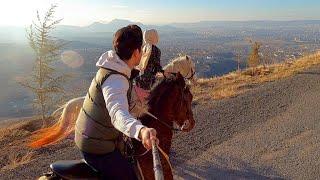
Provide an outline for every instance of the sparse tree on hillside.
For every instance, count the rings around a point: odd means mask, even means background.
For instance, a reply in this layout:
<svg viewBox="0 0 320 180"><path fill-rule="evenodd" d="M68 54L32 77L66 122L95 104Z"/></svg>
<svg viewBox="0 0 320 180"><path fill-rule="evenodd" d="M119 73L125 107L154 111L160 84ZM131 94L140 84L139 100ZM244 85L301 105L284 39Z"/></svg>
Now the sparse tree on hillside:
<svg viewBox="0 0 320 180"><path fill-rule="evenodd" d="M237 71L240 71L241 69L240 70L241 60L242 53L243 55L242 49L240 45L241 44L237 44L235 48L235 52L233 53L235 53L235 57L237 62Z"/></svg>
<svg viewBox="0 0 320 180"><path fill-rule="evenodd" d="M272 50L270 45L266 45L265 47L264 45L264 58L263 56L264 65L269 65L274 63L273 56L274 58L273 54L274 54Z"/></svg>
<svg viewBox="0 0 320 180"><path fill-rule="evenodd" d="M255 67L256 67L260 64L261 60L261 58L259 52L261 45L260 43L256 42L252 45L252 50L249 56L248 60L248 64L251 69L252 67L252 74L253 76L254 72Z"/></svg>
<svg viewBox="0 0 320 180"><path fill-rule="evenodd" d="M53 37L50 34L55 27L62 19L55 20L54 16L56 5L52 5L49 10L45 13L44 18L40 17L39 12L37 12L37 16L36 21L32 23L27 31L28 41L29 39L29 44L33 50L35 55L35 60L32 75L28 78L23 81L19 82L22 86L32 91L34 95L34 99L33 106L41 116L43 121L43 126L47 126L48 124L47 116L55 107L61 100L64 93L63 85L67 77L65 74L58 73L54 66L59 57L61 49L63 46L63 44Z"/></svg>
<svg viewBox="0 0 320 180"><path fill-rule="evenodd" d="M241 61L240 63L241 59L241 55L239 51L238 51L236 55L237 63L237 70L239 73L240 69L240 65Z"/></svg>

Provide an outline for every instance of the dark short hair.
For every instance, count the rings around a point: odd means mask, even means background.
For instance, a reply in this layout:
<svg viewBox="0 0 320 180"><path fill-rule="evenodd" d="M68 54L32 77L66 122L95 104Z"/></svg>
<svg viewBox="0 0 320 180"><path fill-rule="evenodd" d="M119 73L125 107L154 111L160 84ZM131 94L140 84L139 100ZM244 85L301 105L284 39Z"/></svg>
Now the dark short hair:
<svg viewBox="0 0 320 180"><path fill-rule="evenodd" d="M113 48L120 59L125 60L126 60L130 59L134 51L134 50L138 49L140 52L142 46L143 38L142 31L140 27L136 25L129 25L127 26L122 28L117 31L114 36L113 43Z"/></svg>

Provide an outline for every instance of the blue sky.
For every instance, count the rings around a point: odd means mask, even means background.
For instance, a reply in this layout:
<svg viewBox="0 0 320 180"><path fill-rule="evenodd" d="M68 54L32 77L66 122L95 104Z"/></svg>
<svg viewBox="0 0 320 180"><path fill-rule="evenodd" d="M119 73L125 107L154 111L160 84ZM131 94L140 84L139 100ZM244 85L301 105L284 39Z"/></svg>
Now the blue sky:
<svg viewBox="0 0 320 180"><path fill-rule="evenodd" d="M107 22L115 18L122 19L128 19L134 21L138 21L147 24L163 24L175 22L194 22L208 20L291 20L314 19L320 19L320 0L186 0L182 1L166 0L30 0L26 1L16 0L3 1L0 10L0 25L28 25L34 17L37 9L43 12L53 3L58 3L57 16L64 19L62 24L77 25L84 26L96 21Z"/></svg>

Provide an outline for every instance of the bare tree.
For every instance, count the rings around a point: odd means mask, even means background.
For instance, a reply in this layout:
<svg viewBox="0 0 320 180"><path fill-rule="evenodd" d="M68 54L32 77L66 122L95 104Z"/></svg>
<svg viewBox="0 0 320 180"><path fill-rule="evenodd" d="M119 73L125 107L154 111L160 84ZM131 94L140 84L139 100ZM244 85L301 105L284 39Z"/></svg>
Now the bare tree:
<svg viewBox="0 0 320 180"><path fill-rule="evenodd" d="M252 76L254 73L254 68L258 66L260 64L261 60L261 58L259 52L261 45L260 43L256 42L252 44L252 50L249 56L248 60L248 64L251 69L252 67Z"/></svg>
<svg viewBox="0 0 320 180"><path fill-rule="evenodd" d="M276 63L274 61L274 53L271 45L267 45L265 46L264 47L264 62L267 66L268 65Z"/></svg>
<svg viewBox="0 0 320 180"><path fill-rule="evenodd" d="M237 63L237 71L240 72L241 70L240 66L241 64L241 57L243 53L242 50L241 46L239 44L236 46L235 55Z"/></svg>
<svg viewBox="0 0 320 180"><path fill-rule="evenodd" d="M237 63L237 71L240 72L240 65L241 61L240 63L241 59L241 54L239 50L236 55Z"/></svg>
<svg viewBox="0 0 320 180"><path fill-rule="evenodd" d="M29 44L33 50L35 55L35 60L32 75L28 78L20 83L24 87L32 91L35 97L33 102L33 106L41 116L43 122L43 126L47 126L48 124L47 116L52 110L61 100L64 93L64 89L62 85L65 81L67 77L67 75L58 72L55 68L55 62L58 60L60 52L64 44L60 42L55 38L50 35L52 31L55 27L62 19L55 20L54 16L56 5L51 5L50 9L45 13L44 17L41 18L38 11L36 21L32 23L27 31L28 41L29 39Z"/></svg>

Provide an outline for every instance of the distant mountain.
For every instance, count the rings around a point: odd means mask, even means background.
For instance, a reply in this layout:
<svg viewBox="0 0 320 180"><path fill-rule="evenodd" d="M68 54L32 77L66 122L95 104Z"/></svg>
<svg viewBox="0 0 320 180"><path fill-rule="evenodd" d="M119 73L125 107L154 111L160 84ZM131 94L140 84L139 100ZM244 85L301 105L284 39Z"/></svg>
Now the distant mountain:
<svg viewBox="0 0 320 180"><path fill-rule="evenodd" d="M102 44L98 41L104 42L110 39L115 31L121 28L130 24L136 24L142 28L142 30L149 29L153 28L158 30L160 33L185 31L182 28L174 27L170 25L159 26L155 25L145 25L141 23L137 22L133 22L128 20L119 19L115 19L108 23L95 22L87 26L79 26L61 25L57 26L53 33L53 36L66 40L71 41L80 41L90 43ZM26 27L0 27L0 43L27 43L26 32Z"/></svg>
<svg viewBox="0 0 320 180"><path fill-rule="evenodd" d="M118 29L122 27L126 26L130 24L135 24L141 27L141 28L145 28L145 27L142 23L129 21L130 20L115 19L110 22L105 24L104 23L96 22L88 26L84 27L85 30L93 32L114 32Z"/></svg>
<svg viewBox="0 0 320 180"><path fill-rule="evenodd" d="M262 20L258 21L202 21L191 23L173 23L169 24L170 26L178 28L191 30L198 29L219 27L228 28L235 28L244 27L248 28L253 27L258 28L269 27L267 28L274 27L272 28L287 27L296 27L312 25L320 25L320 20L302 20L282 21Z"/></svg>
<svg viewBox="0 0 320 180"><path fill-rule="evenodd" d="M101 32L114 33L114 32L122 27L126 26L130 24L135 24L139 26L143 29L146 29L155 28L159 31L178 31L182 29L168 25L161 26L151 25L145 25L139 22L134 22L127 20L119 19L115 19L108 23L95 22L87 26L82 27L78 26L57 26L56 33L67 33L67 34L72 32L77 34L81 33L85 34L92 33Z"/></svg>
<svg viewBox="0 0 320 180"><path fill-rule="evenodd" d="M151 25L145 25L141 23L129 21L130 20L115 19L108 23L95 22L88 26L83 27L73 26L58 26L54 33L55 36L65 40L72 41L78 41L85 42L98 45L106 45L106 43L112 41L112 37L115 31L130 24L135 24L139 26L144 30L153 28L158 30L158 32L164 36L167 34L178 33L183 34L182 31L185 31L180 28L173 27L168 25L161 26Z"/></svg>
<svg viewBox="0 0 320 180"><path fill-rule="evenodd" d="M320 27L320 20L308 20L286 21L203 21L192 23L174 23L166 25L146 25L139 22L135 22L127 20L121 19L115 19L108 23L95 22L87 26L80 26L58 25L53 34L53 35L61 39L64 39L70 41L79 41L96 44L102 44L98 41L104 42L112 38L113 33L118 29L122 27L126 26L130 24L136 24L140 26L143 30L153 28L158 30L160 34L165 35L171 36L172 34L176 34L195 33L201 31L210 31L213 29L218 30L218 32L224 32L230 30L236 31L252 29L267 29L265 30L277 29L281 27L288 29L297 28L301 27L301 29L308 27ZM0 27L0 43L27 43L26 32L26 27Z"/></svg>

